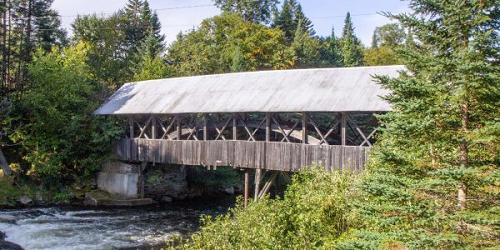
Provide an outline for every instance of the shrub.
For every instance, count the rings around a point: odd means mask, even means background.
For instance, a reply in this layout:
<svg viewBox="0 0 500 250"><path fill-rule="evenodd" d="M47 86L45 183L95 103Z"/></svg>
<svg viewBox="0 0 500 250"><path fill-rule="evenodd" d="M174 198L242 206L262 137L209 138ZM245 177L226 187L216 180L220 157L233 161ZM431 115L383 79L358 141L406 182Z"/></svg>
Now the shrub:
<svg viewBox="0 0 500 250"><path fill-rule="evenodd" d="M274 199L264 198L258 202L251 202L247 208L243 207L240 199L235 208L231 209L228 213L215 218L205 217L201 220L203 225L201 231L193 235L191 241L180 247L182 249L295 249L330 248L341 234L348 230L355 218L351 212L351 197L356 196L356 191L351 184L356 180L353 175L336 172L327 172L318 168L313 168L300 172L292 177L292 181L283 198Z"/></svg>

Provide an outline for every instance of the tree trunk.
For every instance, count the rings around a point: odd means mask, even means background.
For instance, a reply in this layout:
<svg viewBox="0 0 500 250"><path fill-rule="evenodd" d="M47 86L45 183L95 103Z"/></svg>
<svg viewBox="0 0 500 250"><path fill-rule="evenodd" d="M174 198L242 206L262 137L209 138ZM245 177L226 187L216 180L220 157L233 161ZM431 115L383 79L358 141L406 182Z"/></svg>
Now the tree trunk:
<svg viewBox="0 0 500 250"><path fill-rule="evenodd" d="M3 173L8 176L10 176L12 174L12 170L11 170L5 157L1 149L0 150L0 166L3 170Z"/></svg>
<svg viewBox="0 0 500 250"><path fill-rule="evenodd" d="M468 151L468 143L466 138L463 138L460 144L460 161L461 167L465 168L468 167L469 162ZM466 207L466 200L467 196L465 183L462 182L459 184L457 197L458 203L457 205L460 210L464 210ZM469 114L468 103L466 102L461 105L462 130L465 136L467 135L469 124Z"/></svg>

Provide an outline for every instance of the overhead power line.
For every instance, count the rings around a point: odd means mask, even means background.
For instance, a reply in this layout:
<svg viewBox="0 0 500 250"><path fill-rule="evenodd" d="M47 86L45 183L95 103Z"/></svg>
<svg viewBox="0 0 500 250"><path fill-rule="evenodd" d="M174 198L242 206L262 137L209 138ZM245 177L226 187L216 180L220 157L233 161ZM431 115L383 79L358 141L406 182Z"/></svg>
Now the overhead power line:
<svg viewBox="0 0 500 250"><path fill-rule="evenodd" d="M101 13L93 12L95 13L90 13L71 15L54 15L36 16L31 17L31 20L33 17L36 18L40 19L47 18L52 18L56 17L63 18L75 18L80 16L95 15L105 16L106 15L112 15L116 13L117 12L99 12ZM200 8L211 7L215 7L215 5L211 4L201 4L199 5L193 5L177 6L152 9L153 12L158 12L171 10L188 9ZM12 17L11 19L15 20L19 20L28 19L28 17Z"/></svg>

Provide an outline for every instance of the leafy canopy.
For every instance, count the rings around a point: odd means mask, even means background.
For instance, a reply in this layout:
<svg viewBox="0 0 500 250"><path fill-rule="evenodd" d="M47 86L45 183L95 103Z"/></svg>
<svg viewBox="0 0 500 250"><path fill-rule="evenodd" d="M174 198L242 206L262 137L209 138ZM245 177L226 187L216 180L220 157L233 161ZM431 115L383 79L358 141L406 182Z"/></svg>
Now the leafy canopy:
<svg viewBox="0 0 500 250"><path fill-rule="evenodd" d="M234 71L236 64L238 70L247 71L265 69L281 69L290 67L294 64L293 54L284 44L284 40L283 33L278 29L269 28L263 25L244 21L239 15L226 13L216 17L204 20L199 28L186 34L180 34L175 42L169 47L167 56L168 60L173 64L172 70L177 75L191 75L229 72Z"/></svg>
<svg viewBox="0 0 500 250"><path fill-rule="evenodd" d="M14 133L9 135L12 142L21 142L24 158L29 167L28 174L39 179L42 183L53 187L57 187L81 178L91 177L106 155L113 139L122 131L112 121L93 116L92 113L98 106L101 101L97 98L102 86L97 82L87 63L87 54L90 49L86 44L80 43L75 46L67 48L61 51L55 50L45 55L42 51L38 51L29 67L31 86L16 106L23 115L15 119L14 123L22 124Z"/></svg>

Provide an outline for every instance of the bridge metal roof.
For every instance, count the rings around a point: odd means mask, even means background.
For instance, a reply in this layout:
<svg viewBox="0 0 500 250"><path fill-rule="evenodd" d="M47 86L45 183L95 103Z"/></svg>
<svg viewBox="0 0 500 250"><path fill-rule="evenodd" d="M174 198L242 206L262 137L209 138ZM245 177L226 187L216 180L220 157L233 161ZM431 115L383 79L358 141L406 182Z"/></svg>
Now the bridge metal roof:
<svg viewBox="0 0 500 250"><path fill-rule="evenodd" d="M282 70L234 73L172 78L137 82L125 84L108 99L94 114L101 115L163 114L200 113L259 112L342 112L365 111L369 112L390 111L392 107L380 97L388 94L388 90L384 89L373 80L373 75L387 75L393 77L397 76L399 71L404 70L404 66L385 66Z"/></svg>

